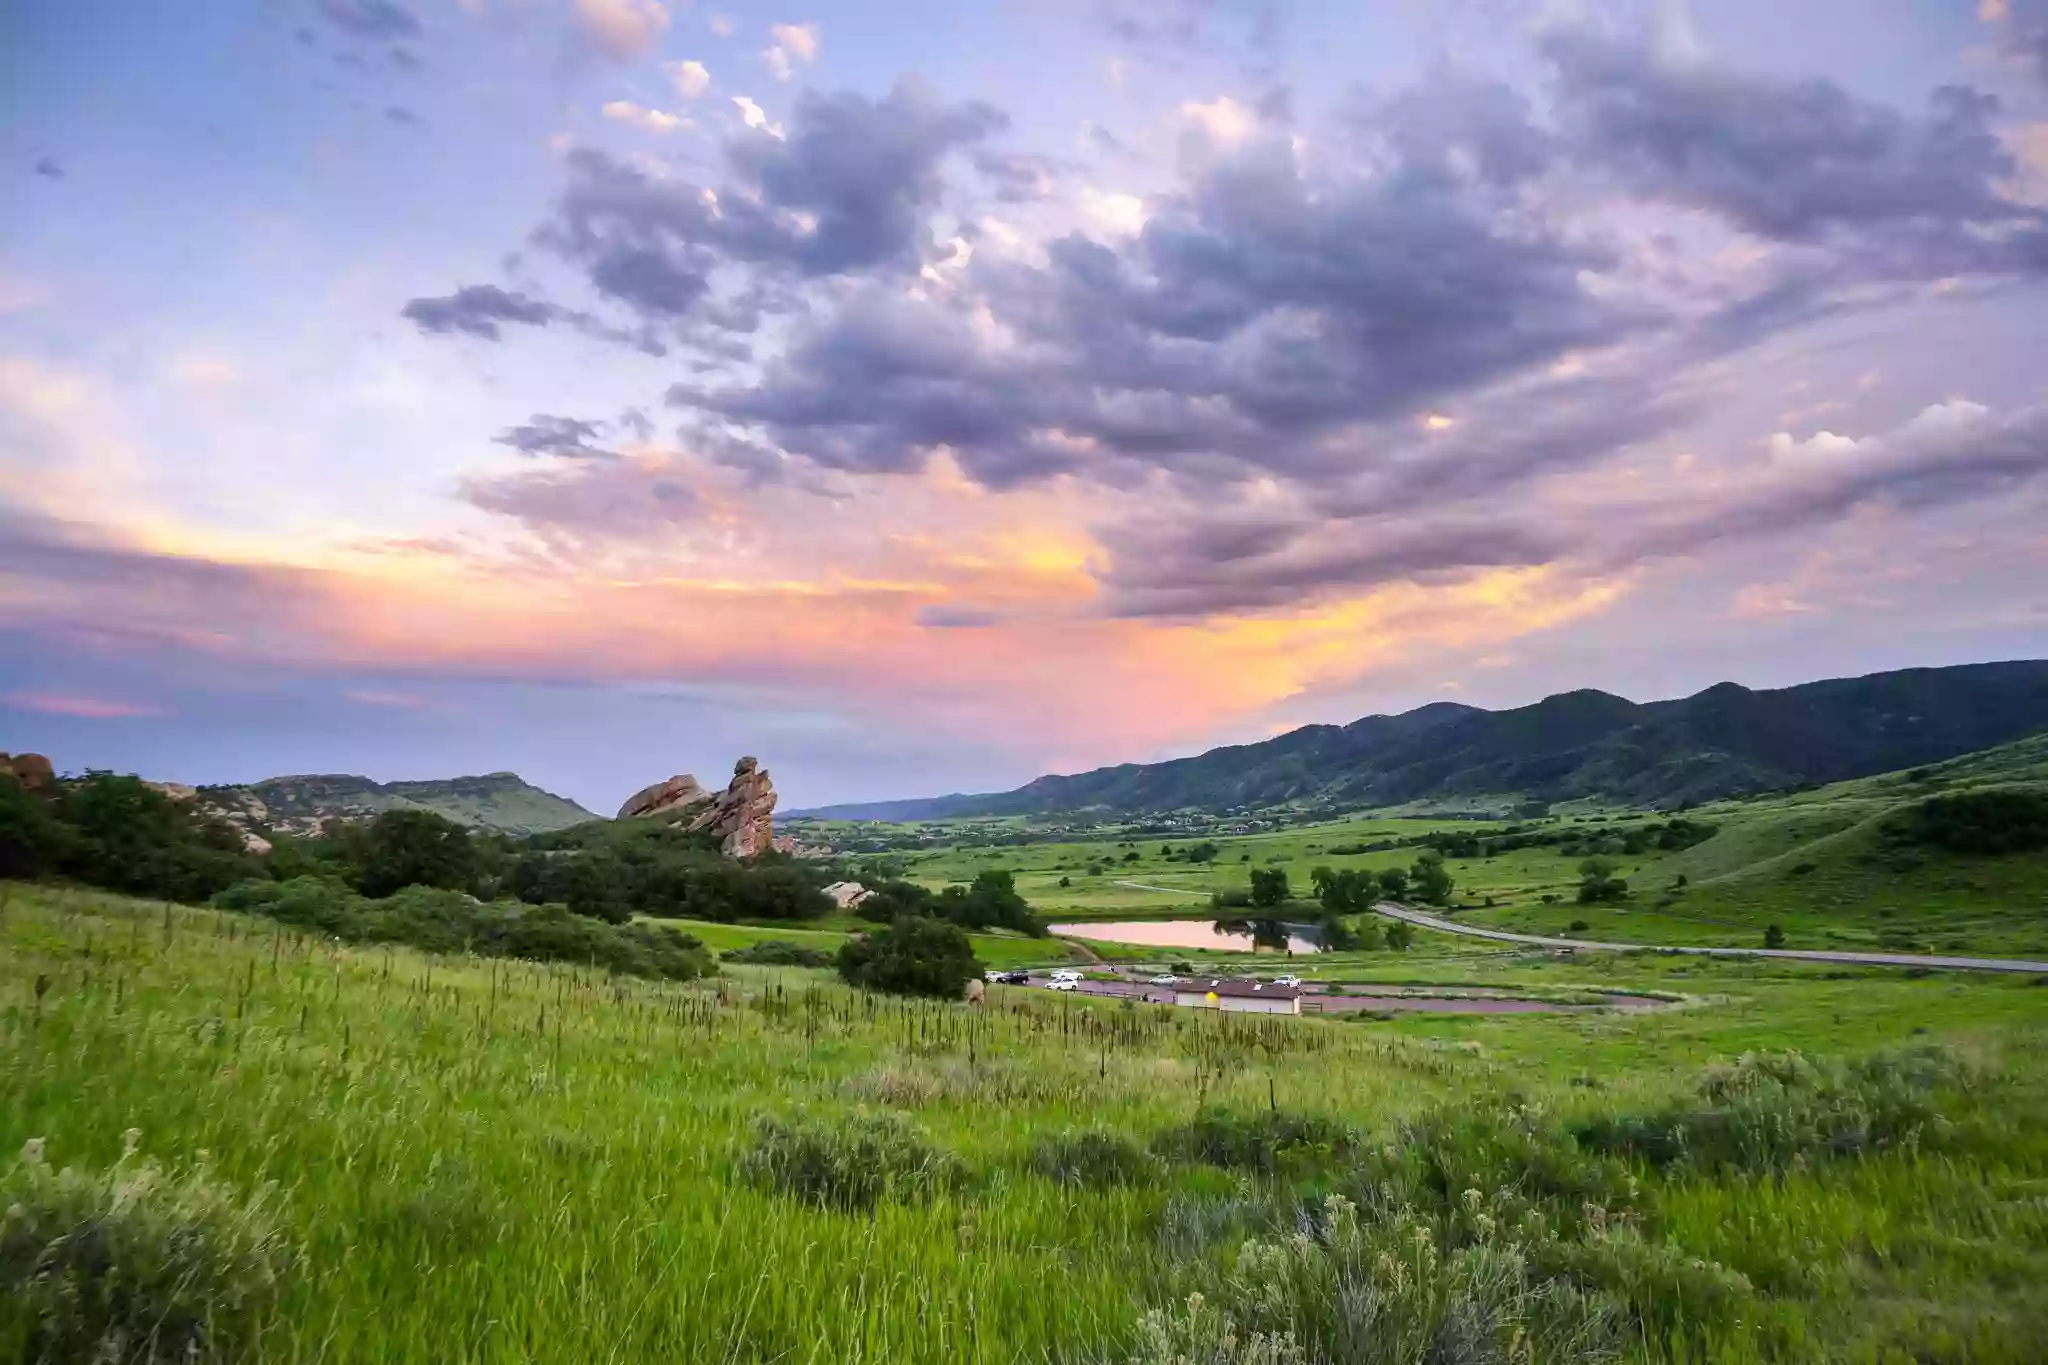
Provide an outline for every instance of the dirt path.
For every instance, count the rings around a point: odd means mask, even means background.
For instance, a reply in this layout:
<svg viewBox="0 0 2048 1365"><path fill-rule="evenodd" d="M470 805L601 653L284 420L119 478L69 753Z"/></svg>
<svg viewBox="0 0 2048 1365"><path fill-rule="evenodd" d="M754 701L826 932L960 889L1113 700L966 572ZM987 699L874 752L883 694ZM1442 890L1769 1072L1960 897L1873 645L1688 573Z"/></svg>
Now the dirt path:
<svg viewBox="0 0 2048 1365"><path fill-rule="evenodd" d="M1499 942L1580 950L1627 952L1653 952L1722 957L1757 957L1851 964L2048 974L2048 962L2014 959L1927 955L1910 955L1841 951L1689 946L1609 942L1530 935L1466 925L1384 901L1374 907L1381 915L1438 931Z"/></svg>

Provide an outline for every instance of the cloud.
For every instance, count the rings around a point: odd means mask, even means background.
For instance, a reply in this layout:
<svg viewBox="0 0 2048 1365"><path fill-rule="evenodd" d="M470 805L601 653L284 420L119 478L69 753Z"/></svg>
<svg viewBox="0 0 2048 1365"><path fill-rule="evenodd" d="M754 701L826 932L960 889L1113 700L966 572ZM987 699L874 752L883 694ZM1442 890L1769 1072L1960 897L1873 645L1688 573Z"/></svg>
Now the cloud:
<svg viewBox="0 0 2048 1365"><path fill-rule="evenodd" d="M579 31L596 50L615 60L626 61L640 57L657 46L670 23L669 10L658 0L575 0L574 18Z"/></svg>
<svg viewBox="0 0 2048 1365"><path fill-rule="evenodd" d="M160 716L166 713L156 707L90 697L44 693L16 692L0 695L0 703L15 709L68 717L91 719L115 719Z"/></svg>
<svg viewBox="0 0 2048 1365"><path fill-rule="evenodd" d="M423 121L416 113L402 106L392 105L385 109L384 116L388 121L403 127L418 128L423 126Z"/></svg>
<svg viewBox="0 0 2048 1365"><path fill-rule="evenodd" d="M821 41L817 25L777 23L770 27L770 44L760 55L776 79L787 80L793 73L793 66L814 64L820 51Z"/></svg>
<svg viewBox="0 0 2048 1365"><path fill-rule="evenodd" d="M348 36L365 41L386 41L415 39L423 35L422 23L407 7L392 0L318 0L317 11L333 26Z"/></svg>
<svg viewBox="0 0 2048 1365"><path fill-rule="evenodd" d="M43 156L34 163L33 170L36 175L47 178L56 179L63 178L65 173L63 167L51 157Z"/></svg>
<svg viewBox="0 0 2048 1365"><path fill-rule="evenodd" d="M678 96L685 100L693 100L702 96L710 88L711 80L708 70L701 61L687 60L668 64L664 67Z"/></svg>
<svg viewBox="0 0 2048 1365"><path fill-rule="evenodd" d="M611 458L614 453L589 444L600 433L601 423L545 414L534 414L526 423L512 427L492 438L495 443L505 445L528 455L570 458Z"/></svg>
<svg viewBox="0 0 2048 1365"><path fill-rule="evenodd" d="M1549 35L1543 48L1558 72L1558 114L1575 157L1612 175L1634 195L1711 211L1747 233L1775 241L1853 247L1889 273L1931 277L1973 269L2048 269L2048 231L2040 212L2005 198L1997 187L2016 167L1991 125L1997 99L1960 86L1937 88L1918 117L1861 99L1823 79L1790 80L1752 75L1707 62L1667 60L1642 47L1571 30Z"/></svg>
<svg viewBox="0 0 2048 1365"><path fill-rule="evenodd" d="M605 118L634 126L653 133L666 133L689 126L689 120L658 109L642 106L629 101L615 100L602 105L602 112Z"/></svg>
<svg viewBox="0 0 2048 1365"><path fill-rule="evenodd" d="M772 124L759 104L748 96L741 95L732 97L732 103L739 109L743 123L747 128L766 132L778 138L784 135L780 125Z"/></svg>
<svg viewBox="0 0 2048 1365"><path fill-rule="evenodd" d="M449 296L416 298L405 304L400 313L427 333L445 334L459 332L493 341L501 340L500 323L546 326L561 314L555 306L493 285L464 286Z"/></svg>
<svg viewBox="0 0 2048 1365"><path fill-rule="evenodd" d="M1978 16L1982 21L1998 26L2000 47L2007 53L2029 64L2039 79L2048 83L2048 4L2040 0L1999 0L1996 4L1986 1L1979 6Z"/></svg>
<svg viewBox="0 0 2048 1365"><path fill-rule="evenodd" d="M722 38L731 36L736 30L736 21L731 17L722 13L714 12L708 17L707 26L714 35Z"/></svg>
<svg viewBox="0 0 2048 1365"><path fill-rule="evenodd" d="M997 625L1002 619L1001 614L987 609L961 605L935 605L920 607L915 618L919 626L938 629L982 629Z"/></svg>
<svg viewBox="0 0 2048 1365"><path fill-rule="evenodd" d="M629 345L647 355L666 355L666 345L644 327L636 330L611 326L586 313L489 284L462 286L448 296L412 298L401 309L401 315L414 323L422 333L438 335L464 334L495 342L502 340L501 323L546 327L558 321L593 338ZM608 269L615 276L632 282L637 264L629 258L610 262ZM637 286L652 291L662 287L659 278L639 281ZM659 265L648 269L650 276L658 272Z"/></svg>

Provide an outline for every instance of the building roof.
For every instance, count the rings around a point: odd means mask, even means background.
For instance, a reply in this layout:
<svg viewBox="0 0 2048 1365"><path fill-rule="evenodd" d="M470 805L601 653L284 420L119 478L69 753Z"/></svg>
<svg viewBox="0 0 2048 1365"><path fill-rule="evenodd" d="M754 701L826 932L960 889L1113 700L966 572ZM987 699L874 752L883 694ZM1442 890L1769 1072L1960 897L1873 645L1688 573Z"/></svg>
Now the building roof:
<svg viewBox="0 0 2048 1365"><path fill-rule="evenodd" d="M1176 987L1177 994L1207 995L1212 993L1220 997L1273 998L1286 1000L1298 998L1304 993L1297 988L1259 982L1252 982L1230 979L1213 979L1206 982L1199 980L1185 982Z"/></svg>

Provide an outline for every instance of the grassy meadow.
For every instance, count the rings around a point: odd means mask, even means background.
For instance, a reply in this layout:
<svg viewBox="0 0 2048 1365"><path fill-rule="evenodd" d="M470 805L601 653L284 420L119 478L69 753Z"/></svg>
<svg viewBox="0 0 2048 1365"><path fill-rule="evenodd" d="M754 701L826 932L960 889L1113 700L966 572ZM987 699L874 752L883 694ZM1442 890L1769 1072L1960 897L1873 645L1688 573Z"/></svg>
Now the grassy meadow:
<svg viewBox="0 0 2048 1365"><path fill-rule="evenodd" d="M690 984L611 978L589 969L342 947L248 916L16 885L0 892L0 1152L38 1139L47 1166L102 1170L152 1158L262 1206L284 1252L240 1358L278 1361L1219 1362L1338 1360L1985 1361L2036 1360L2048 1307L2048 990L2027 981L1663 960L1575 963L1467 949L1377 960L1383 976L1542 987L1592 980L1682 995L1675 1007L1646 1014L1254 1020L1001 988L980 1008L863 997L819 972L738 967ZM1792 1048L1816 1059L1941 1046L1861 1072L1728 1058ZM0 1305L0 1359L23 1354L28 1318L19 1300Z"/></svg>
<svg viewBox="0 0 2048 1365"><path fill-rule="evenodd" d="M1921 769L1760 798L1716 802L1685 813L1716 828L1712 838L1680 850L1610 855L1632 892L1622 904L1582 905L1576 901L1582 855L1539 846L1486 857L1450 857L1459 918L1487 927L1645 943L1758 946L1768 925L1779 925L1792 948L2048 957L2048 855L1962 856L1930 850L1902 861L1885 848L1881 826L1910 802L1961 787L2048 782L2048 737L2038 737ZM1199 839L1136 835L997 847L949 846L903 855L909 876L933 886L969 881L979 871L1007 868L1034 909L1051 922L1186 917L1206 911L1214 892L1244 888L1254 867L1285 868L1297 895L1306 896L1313 867L1378 869L1412 864L1413 847L1362 853L1335 851L1438 832L1500 827L1434 817L1370 816L1275 831L1201 836L1219 845L1214 861L1194 864L1177 855ZM1620 834L1658 817L1615 811L1560 814L1552 828ZM1024 827L1012 820L959 822L979 829Z"/></svg>

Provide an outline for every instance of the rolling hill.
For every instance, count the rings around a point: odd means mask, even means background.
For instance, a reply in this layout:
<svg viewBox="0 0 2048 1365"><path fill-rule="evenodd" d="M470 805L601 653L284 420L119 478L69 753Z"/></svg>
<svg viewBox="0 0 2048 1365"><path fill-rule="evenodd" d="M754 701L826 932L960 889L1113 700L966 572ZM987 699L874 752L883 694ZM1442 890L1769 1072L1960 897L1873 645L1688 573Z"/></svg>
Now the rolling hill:
<svg viewBox="0 0 2048 1365"><path fill-rule="evenodd" d="M529 834L559 829L599 818L574 802L531 785L513 773L503 772L446 779L379 783L362 776L332 774L281 776L243 785L201 788L201 800L240 824L304 834L315 833L326 819L361 819L392 808L424 808L471 827L510 834Z"/></svg>
<svg viewBox="0 0 2048 1365"><path fill-rule="evenodd" d="M1440 701L1394 716L1370 716L1343 726L1309 725L1265 741L1154 764L1125 764L1070 776L1045 776L1011 792L834 806L791 813L827 819L904 820L1082 811L1224 810L1317 800L1367 808L1446 800L1500 804L1516 799L1559 801L1588 798L1635 806L1667 806L1814 783L1837 782L1944 760L2048 728L2048 660L1904 670L1761 691L1726 681L1684 699L1641 704L1591 688L1552 696L1528 706L1498 712Z"/></svg>

